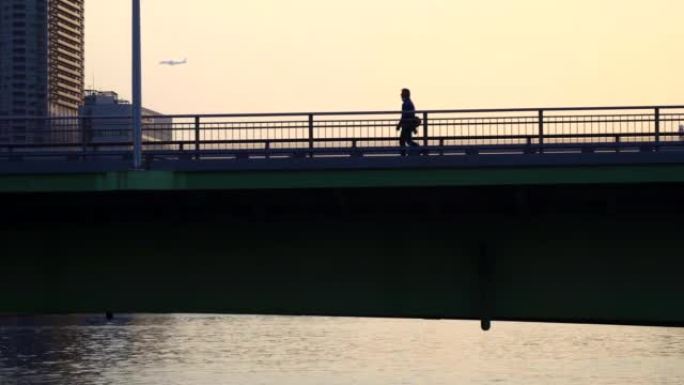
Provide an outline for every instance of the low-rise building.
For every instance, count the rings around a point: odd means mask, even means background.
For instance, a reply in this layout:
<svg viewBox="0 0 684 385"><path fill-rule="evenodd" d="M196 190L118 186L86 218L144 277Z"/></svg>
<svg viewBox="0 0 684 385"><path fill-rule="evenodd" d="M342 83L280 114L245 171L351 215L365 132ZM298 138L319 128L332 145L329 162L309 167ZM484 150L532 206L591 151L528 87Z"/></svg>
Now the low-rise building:
<svg viewBox="0 0 684 385"><path fill-rule="evenodd" d="M85 93L84 104L80 110L80 116L88 143L93 144L124 144L132 142L132 126L131 122L132 106L130 102L120 99L115 91L98 91L90 90ZM143 136L143 142L167 142L172 140L172 118L166 116L150 109L142 108L143 118L142 124Z"/></svg>

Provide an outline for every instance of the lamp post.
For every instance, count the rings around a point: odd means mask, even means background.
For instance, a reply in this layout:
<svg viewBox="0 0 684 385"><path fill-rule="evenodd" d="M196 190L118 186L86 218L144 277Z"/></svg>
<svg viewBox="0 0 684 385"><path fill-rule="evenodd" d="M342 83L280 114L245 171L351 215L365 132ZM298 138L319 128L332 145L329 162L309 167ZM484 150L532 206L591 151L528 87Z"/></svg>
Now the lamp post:
<svg viewBox="0 0 684 385"><path fill-rule="evenodd" d="M132 4L133 8L132 13L132 99L132 116L133 138L133 165L134 169L140 169L142 166L142 94L141 43L140 6L140 0L132 0Z"/></svg>

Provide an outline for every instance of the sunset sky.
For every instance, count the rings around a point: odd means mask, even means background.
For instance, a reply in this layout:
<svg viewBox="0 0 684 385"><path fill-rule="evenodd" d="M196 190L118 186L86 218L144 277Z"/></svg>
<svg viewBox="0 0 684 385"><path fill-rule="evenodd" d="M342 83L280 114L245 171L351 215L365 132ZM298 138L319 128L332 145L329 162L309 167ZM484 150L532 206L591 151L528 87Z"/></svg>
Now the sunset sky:
<svg viewBox="0 0 684 385"><path fill-rule="evenodd" d="M488 0L345 0L260 0L238 1L214 0L143 0L143 105L167 114L192 113L371 110L400 109L399 89L410 86L418 109L663 104L684 104L684 0ZM130 0L86 0L86 87L119 92L123 98L130 99ZM171 67L158 65L160 60L188 58L188 65Z"/></svg>

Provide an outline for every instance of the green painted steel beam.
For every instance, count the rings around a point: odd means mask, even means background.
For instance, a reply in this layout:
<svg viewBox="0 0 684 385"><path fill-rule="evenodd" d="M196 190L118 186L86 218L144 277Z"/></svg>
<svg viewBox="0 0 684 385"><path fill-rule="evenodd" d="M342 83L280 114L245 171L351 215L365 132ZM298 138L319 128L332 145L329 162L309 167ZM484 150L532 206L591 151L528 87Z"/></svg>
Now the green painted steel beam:
<svg viewBox="0 0 684 385"><path fill-rule="evenodd" d="M187 172L159 171L131 171L77 174L9 175L0 176L0 193L97 192L136 191L230 190L251 189L347 188L384 187L489 186L581 184L624 184L684 182L684 166L653 165L647 166L573 167L457 169L332 170L328 171L261 171Z"/></svg>

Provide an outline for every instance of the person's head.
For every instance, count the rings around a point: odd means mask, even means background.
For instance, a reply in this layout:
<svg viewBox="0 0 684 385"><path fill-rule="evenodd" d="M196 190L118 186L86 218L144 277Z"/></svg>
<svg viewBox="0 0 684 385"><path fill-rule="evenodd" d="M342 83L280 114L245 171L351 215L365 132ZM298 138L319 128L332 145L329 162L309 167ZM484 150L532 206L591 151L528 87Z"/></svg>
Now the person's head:
<svg viewBox="0 0 684 385"><path fill-rule="evenodd" d="M401 92L401 96L402 100L405 100L410 99L411 95L411 91L407 88L403 88Z"/></svg>

